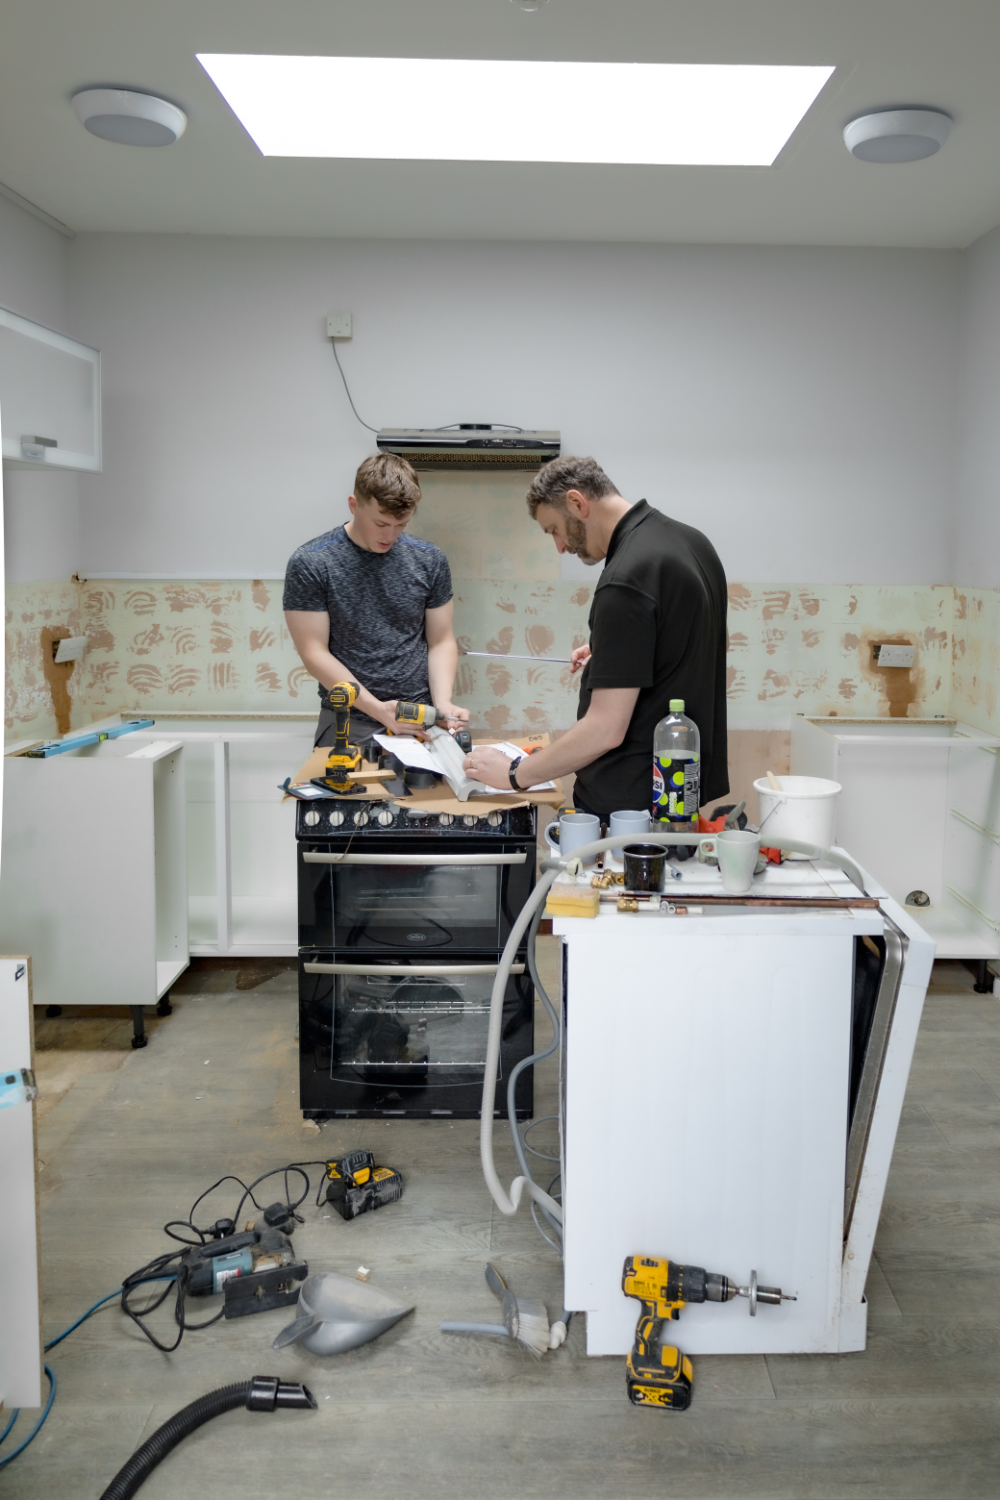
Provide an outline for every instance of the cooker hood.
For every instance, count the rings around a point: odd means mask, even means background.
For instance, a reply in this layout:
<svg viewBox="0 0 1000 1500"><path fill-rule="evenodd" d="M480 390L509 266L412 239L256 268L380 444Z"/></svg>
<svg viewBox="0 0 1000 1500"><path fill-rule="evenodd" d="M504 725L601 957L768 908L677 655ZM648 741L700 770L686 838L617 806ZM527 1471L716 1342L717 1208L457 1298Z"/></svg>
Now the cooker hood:
<svg viewBox="0 0 1000 1500"><path fill-rule="evenodd" d="M560 454L560 433L552 430L529 430L486 424L464 423L441 429L381 429L377 435L377 445L380 451L393 453L406 458L415 469L432 470L536 470Z"/></svg>

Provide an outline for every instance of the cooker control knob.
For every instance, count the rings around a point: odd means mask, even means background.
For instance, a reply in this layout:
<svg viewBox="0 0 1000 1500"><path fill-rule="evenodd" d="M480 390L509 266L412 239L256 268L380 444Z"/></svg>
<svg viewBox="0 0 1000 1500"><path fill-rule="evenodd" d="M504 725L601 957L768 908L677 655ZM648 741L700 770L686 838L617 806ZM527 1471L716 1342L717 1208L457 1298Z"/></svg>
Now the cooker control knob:
<svg viewBox="0 0 1000 1500"><path fill-rule="evenodd" d="M479 820L476 815L468 814L465 814L462 819L463 824L468 827L474 827Z"/></svg>
<svg viewBox="0 0 1000 1500"><path fill-rule="evenodd" d="M493 811L488 815L487 820L488 825L495 828L501 826L503 822L503 814L499 811Z"/></svg>
<svg viewBox="0 0 1000 1500"><path fill-rule="evenodd" d="M310 827L314 827L320 823L320 814L313 809L305 812L303 822Z"/></svg>
<svg viewBox="0 0 1000 1500"><path fill-rule="evenodd" d="M345 815L342 810L336 809L330 812L328 821L331 827L339 827L345 822Z"/></svg>
<svg viewBox="0 0 1000 1500"><path fill-rule="evenodd" d="M454 821L454 816L449 813L441 813L438 817L439 826L445 827L450 826Z"/></svg>
<svg viewBox="0 0 1000 1500"><path fill-rule="evenodd" d="M354 814L353 822L356 827L362 827L368 824L369 818L368 812L362 809Z"/></svg>
<svg viewBox="0 0 1000 1500"><path fill-rule="evenodd" d="M385 808L377 813L376 820L379 825L385 827L390 826L394 820L392 812L389 809Z"/></svg>

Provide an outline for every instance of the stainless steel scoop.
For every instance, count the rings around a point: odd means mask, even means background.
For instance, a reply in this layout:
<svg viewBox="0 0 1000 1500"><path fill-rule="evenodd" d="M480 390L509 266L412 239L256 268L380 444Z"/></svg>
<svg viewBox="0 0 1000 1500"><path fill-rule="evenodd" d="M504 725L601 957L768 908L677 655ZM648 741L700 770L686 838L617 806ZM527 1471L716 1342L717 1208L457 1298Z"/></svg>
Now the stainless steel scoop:
<svg viewBox="0 0 1000 1500"><path fill-rule="evenodd" d="M336 1273L320 1273L308 1276L302 1286L298 1301L298 1317L278 1334L271 1347L279 1350L297 1342L309 1352L320 1355L341 1353L367 1343L386 1331L414 1307L391 1294L370 1285Z"/></svg>

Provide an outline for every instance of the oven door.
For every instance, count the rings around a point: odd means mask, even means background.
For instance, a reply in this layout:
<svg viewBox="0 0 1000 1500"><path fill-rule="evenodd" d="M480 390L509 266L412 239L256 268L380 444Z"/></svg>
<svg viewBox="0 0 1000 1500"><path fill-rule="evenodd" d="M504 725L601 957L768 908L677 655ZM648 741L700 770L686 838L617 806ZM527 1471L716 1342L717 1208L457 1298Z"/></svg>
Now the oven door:
<svg viewBox="0 0 1000 1500"><path fill-rule="evenodd" d="M352 1115L447 1115L474 1118L480 1115L491 994L497 967L496 954L456 956L453 961L422 964L414 960L361 962L332 953L299 956L301 1107L307 1116ZM516 965L506 987L494 1115L507 1116L507 1079L516 1063L531 1053L533 1044L533 988L523 965ZM518 1079L517 1112L520 1119L530 1117L532 1098L531 1069Z"/></svg>
<svg viewBox="0 0 1000 1500"><path fill-rule="evenodd" d="M384 840L357 840L353 847L304 842L299 843L299 948L362 950L372 953L423 953L446 948L452 951L501 950L535 880L535 844L495 840Z"/></svg>

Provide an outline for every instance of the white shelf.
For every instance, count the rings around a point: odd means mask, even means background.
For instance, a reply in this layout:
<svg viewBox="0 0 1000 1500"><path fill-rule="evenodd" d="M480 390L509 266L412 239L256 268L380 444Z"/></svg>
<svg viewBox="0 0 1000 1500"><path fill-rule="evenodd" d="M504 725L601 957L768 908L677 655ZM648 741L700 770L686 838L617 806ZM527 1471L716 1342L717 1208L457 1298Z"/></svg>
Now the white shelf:
<svg viewBox="0 0 1000 1500"><path fill-rule="evenodd" d="M295 957L298 951L298 929L296 897L292 894L273 897L232 897L232 933L230 945L224 954L242 957ZM194 956L220 956L217 940L217 902L214 896L189 897L190 953Z"/></svg>
<svg viewBox="0 0 1000 1500"><path fill-rule="evenodd" d="M945 902L922 908L908 906L904 909L937 944L935 959L996 959L1000 954L1000 937L987 938L981 935L969 924L956 904Z"/></svg>

